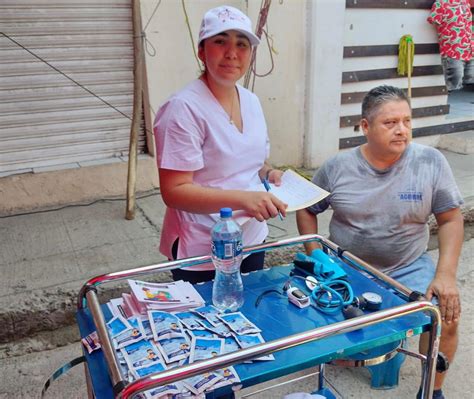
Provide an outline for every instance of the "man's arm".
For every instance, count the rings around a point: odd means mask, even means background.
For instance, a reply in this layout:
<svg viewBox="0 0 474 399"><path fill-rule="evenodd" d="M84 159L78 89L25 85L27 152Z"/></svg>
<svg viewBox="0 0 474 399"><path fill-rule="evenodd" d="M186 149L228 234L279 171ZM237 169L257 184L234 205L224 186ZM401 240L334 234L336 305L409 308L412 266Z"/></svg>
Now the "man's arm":
<svg viewBox="0 0 474 399"><path fill-rule="evenodd" d="M442 319L448 323L454 321L458 321L461 310L459 295L456 280L457 267L463 241L464 232L463 227L463 218L459 208L455 208L435 215L439 228L438 232L439 256L435 277L428 288L426 296L429 301L433 295L438 297Z"/></svg>
<svg viewBox="0 0 474 399"><path fill-rule="evenodd" d="M296 218L298 230L300 235L309 234L318 234L318 223L317 216L306 209L303 209L296 212ZM305 248L307 254L310 255L313 250L321 247L319 243L315 242L309 242L304 244Z"/></svg>

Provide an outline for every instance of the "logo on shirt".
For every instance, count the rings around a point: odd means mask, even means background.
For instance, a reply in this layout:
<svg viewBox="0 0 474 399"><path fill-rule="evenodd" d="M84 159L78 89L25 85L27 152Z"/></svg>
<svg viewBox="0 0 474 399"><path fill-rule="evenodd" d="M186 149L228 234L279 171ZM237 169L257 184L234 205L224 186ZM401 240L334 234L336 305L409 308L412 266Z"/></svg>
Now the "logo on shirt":
<svg viewBox="0 0 474 399"><path fill-rule="evenodd" d="M409 202L421 202L422 200L422 192L399 192L399 197L400 201Z"/></svg>

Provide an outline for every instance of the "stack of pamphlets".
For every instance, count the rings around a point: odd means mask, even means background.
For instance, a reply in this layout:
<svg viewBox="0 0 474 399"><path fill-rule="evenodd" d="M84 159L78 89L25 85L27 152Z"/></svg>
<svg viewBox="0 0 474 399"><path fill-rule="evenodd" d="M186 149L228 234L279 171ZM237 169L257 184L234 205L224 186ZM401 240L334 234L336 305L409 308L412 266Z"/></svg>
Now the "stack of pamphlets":
<svg viewBox="0 0 474 399"><path fill-rule="evenodd" d="M123 308L127 317L140 315L146 315L148 311L152 310L171 311L183 311L202 306L205 302L190 282L179 281L164 283L153 283L135 280L128 280L131 290L130 294L125 293L122 295L123 301Z"/></svg>
<svg viewBox="0 0 474 399"><path fill-rule="evenodd" d="M122 375L130 381L154 373L235 351L265 342L258 327L240 312L228 313L221 313L211 305L171 313L160 310L150 310L144 315L125 316L123 310L124 298L110 300L108 306L113 316L107 323L108 331L117 352L117 358L120 364ZM167 398L178 399L191 397L196 398L204 398L206 393L226 385L239 385L240 379L234 367L225 368L149 390L137 397L144 398ZM274 355L266 355L253 360L262 361L274 360ZM136 289L143 285L134 285Z"/></svg>

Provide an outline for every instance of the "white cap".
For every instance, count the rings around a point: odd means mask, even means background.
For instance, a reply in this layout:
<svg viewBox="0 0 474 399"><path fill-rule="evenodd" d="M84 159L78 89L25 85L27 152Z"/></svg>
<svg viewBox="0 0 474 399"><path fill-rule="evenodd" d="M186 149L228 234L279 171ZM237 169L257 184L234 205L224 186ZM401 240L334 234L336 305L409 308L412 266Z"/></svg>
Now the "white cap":
<svg viewBox="0 0 474 399"><path fill-rule="evenodd" d="M259 38L252 32L252 27L250 19L246 15L236 8L229 6L221 6L212 9L206 12L201 24L199 35L198 46L203 40L229 30L235 30L245 35L249 40L252 46L257 46L260 42Z"/></svg>

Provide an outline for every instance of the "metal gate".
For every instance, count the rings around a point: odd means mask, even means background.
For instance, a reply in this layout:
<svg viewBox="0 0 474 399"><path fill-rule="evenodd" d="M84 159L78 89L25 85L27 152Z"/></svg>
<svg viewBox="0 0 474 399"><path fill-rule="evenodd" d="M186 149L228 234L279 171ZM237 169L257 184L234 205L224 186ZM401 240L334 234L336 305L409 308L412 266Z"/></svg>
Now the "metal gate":
<svg viewBox="0 0 474 399"><path fill-rule="evenodd" d="M39 167L70 164L127 155L133 103L133 40L131 0L84 0L80 1L64 0L3 0L0 5L0 175L33 171ZM139 142L139 152L145 152L144 122L142 123Z"/></svg>

